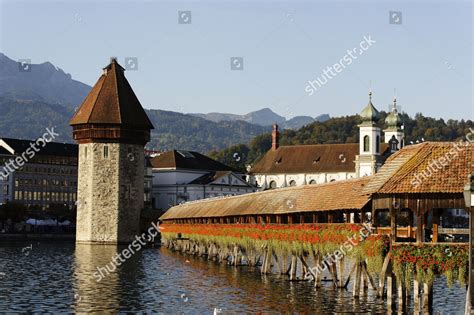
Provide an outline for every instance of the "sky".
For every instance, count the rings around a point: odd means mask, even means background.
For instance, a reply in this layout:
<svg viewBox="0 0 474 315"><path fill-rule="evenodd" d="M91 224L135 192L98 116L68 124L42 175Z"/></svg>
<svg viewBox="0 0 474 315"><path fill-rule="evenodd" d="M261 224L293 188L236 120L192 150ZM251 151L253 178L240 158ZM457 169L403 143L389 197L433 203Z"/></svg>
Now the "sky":
<svg viewBox="0 0 474 315"><path fill-rule="evenodd" d="M126 76L144 107L188 113L224 112L241 114L267 107L288 118L300 115L316 116L327 113L333 116L351 115L360 112L368 101L368 91L373 90L373 103L378 109L387 111L395 95L402 110L412 116L421 111L425 116L459 119L474 119L474 105L472 95L473 1L251 1L187 1L12 1L0 0L0 51L15 60L30 59L34 64L49 61L72 75L73 79L92 85L96 82L104 66L115 56L123 66L127 57L131 68L126 71ZM350 62L340 61L353 49L354 57ZM369 38L371 45L364 44L365 51L360 49L360 43ZM317 89L309 93L310 80ZM340 70L328 72L327 67ZM317 78L324 84L316 85ZM344 63L342 68L335 63Z"/></svg>

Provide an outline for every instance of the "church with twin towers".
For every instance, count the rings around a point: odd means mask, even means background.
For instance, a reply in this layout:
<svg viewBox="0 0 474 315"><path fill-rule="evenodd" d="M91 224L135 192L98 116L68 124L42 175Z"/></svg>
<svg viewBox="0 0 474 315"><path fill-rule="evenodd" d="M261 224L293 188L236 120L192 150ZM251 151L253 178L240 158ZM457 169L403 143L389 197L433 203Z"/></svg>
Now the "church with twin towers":
<svg viewBox="0 0 474 315"><path fill-rule="evenodd" d="M280 146L280 134L278 125L273 125L272 136L272 148L250 169L247 177L249 182L257 186L261 190L273 189L291 186L297 186L311 184L318 184L372 175L376 173L390 155L403 147L405 143L402 119L397 108L396 99L393 100L393 106L385 121L385 126L377 125L381 115L372 102L372 92L369 92L369 102L360 113L359 136L359 143L296 145Z"/></svg>

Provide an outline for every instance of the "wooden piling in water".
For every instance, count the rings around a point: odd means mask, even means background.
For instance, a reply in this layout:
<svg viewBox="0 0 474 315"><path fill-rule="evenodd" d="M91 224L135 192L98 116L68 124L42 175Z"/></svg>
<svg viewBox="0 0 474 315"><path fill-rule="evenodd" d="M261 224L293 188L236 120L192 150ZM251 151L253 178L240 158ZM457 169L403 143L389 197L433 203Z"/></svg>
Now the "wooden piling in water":
<svg viewBox="0 0 474 315"><path fill-rule="evenodd" d="M377 296L380 297L384 297L385 293L385 282L387 277L387 273L390 272L391 274L391 267L390 263L391 259L391 252L389 252L385 258L384 261L380 275L379 280L379 290Z"/></svg>
<svg viewBox="0 0 474 315"><path fill-rule="evenodd" d="M331 274L334 287L337 288L338 286L338 277L337 273L336 262L332 262L329 267L329 270Z"/></svg>
<svg viewBox="0 0 474 315"><path fill-rule="evenodd" d="M387 309L391 311L393 311L395 308L395 304L393 300L394 294L394 287L395 281L394 283L393 275L390 273L387 277L386 282L387 280Z"/></svg>
<svg viewBox="0 0 474 315"><path fill-rule="evenodd" d="M322 276L320 270L320 258L321 256L319 254L315 254L314 256L316 269L315 272L315 282L314 286L317 288L320 288L321 286L321 280Z"/></svg>
<svg viewBox="0 0 474 315"><path fill-rule="evenodd" d="M362 264L362 269L365 276L366 282L371 284L372 289L378 291L378 289L375 282L369 272L367 268L367 265L365 261L363 261Z"/></svg>
<svg viewBox="0 0 474 315"><path fill-rule="evenodd" d="M423 313L426 314L432 314L433 304L433 289L432 284L429 284L425 282L424 284L423 282Z"/></svg>
<svg viewBox="0 0 474 315"><path fill-rule="evenodd" d="M355 276L353 288L353 297L355 298L359 298L360 294L361 278L362 273L361 272L361 268L360 261L358 258L355 263L356 264L355 269Z"/></svg>
<svg viewBox="0 0 474 315"><path fill-rule="evenodd" d="M297 259L296 255L293 254L291 260L290 278L290 281L296 280L297 268Z"/></svg>
<svg viewBox="0 0 474 315"><path fill-rule="evenodd" d="M406 312L406 293L404 281L400 280L402 279L397 279L397 289L398 307L398 311L404 313Z"/></svg>
<svg viewBox="0 0 474 315"><path fill-rule="evenodd" d="M419 281L418 281L415 276L414 282L412 283L414 283L413 287L414 287L413 293L414 299L414 312L415 314L419 314L421 310L420 288Z"/></svg>
<svg viewBox="0 0 474 315"><path fill-rule="evenodd" d="M337 269L338 279L338 288L344 288L344 271L345 267L344 258L343 256L337 263Z"/></svg>

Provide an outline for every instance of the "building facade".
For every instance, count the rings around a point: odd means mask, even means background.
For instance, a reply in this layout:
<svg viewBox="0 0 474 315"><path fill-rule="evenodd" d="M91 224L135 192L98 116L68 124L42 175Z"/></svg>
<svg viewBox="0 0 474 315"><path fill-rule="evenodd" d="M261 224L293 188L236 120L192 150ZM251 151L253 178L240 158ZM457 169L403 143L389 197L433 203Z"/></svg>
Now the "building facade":
<svg viewBox="0 0 474 315"><path fill-rule="evenodd" d="M70 144L49 142L43 147L38 149L32 157L26 156L25 153L35 141L4 138L0 138L0 165L3 165L0 175L0 205L9 202L14 202L22 204L29 207L37 207L43 210L47 209L52 205L60 205L73 210L77 196L77 161L78 147L74 144ZM24 165L18 168L12 169L12 167L8 168L9 161L15 161L18 159L22 160Z"/></svg>
<svg viewBox="0 0 474 315"><path fill-rule="evenodd" d="M257 189L245 181L243 175L230 167L223 164L197 152L177 150L167 152L163 153L151 159L151 163L153 171L152 201L154 208L161 210L166 210L175 205L190 201L216 197L221 197L237 195L253 192Z"/></svg>
<svg viewBox="0 0 474 315"><path fill-rule="evenodd" d="M140 213L144 207L144 172L145 166L144 145L150 140L150 131L153 126L125 77L123 69L114 58L109 65L103 69L103 73L69 123L73 128L73 136L79 145L78 194L77 209L76 242L85 243L130 243L139 232Z"/></svg>
<svg viewBox="0 0 474 315"><path fill-rule="evenodd" d="M14 157L11 153L4 148L0 146L0 171L2 175L0 175L0 205L4 204L13 200L13 177L4 166L7 161Z"/></svg>
<svg viewBox="0 0 474 315"><path fill-rule="evenodd" d="M386 141L382 143L382 136L381 129L377 124L380 114L372 103L372 94L370 91L368 105L359 113L362 121L359 127L359 143L300 145L280 146L278 125L274 125L272 132L272 147L261 160L251 167L247 177L247 181L261 190L272 189L291 186L297 186L311 184L321 184L329 182L361 177L375 174L389 155L402 147L404 139L400 116L397 111L395 103L394 109L387 118ZM395 142L391 136L395 136ZM391 144L393 150L389 149Z"/></svg>

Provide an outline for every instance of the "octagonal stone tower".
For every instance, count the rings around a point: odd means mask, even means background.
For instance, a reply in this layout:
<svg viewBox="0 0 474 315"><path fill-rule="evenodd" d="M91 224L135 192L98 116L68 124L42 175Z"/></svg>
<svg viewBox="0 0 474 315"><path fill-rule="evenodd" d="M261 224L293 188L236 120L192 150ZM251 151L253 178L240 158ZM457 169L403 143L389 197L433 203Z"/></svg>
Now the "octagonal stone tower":
<svg viewBox="0 0 474 315"><path fill-rule="evenodd" d="M95 243L114 244L131 242L139 232L140 213L144 205L144 145L150 140L150 130L154 128L124 75L124 69L113 58L111 63L103 69L103 73L69 123L73 128L73 138L79 145L77 220L76 243Z"/></svg>

